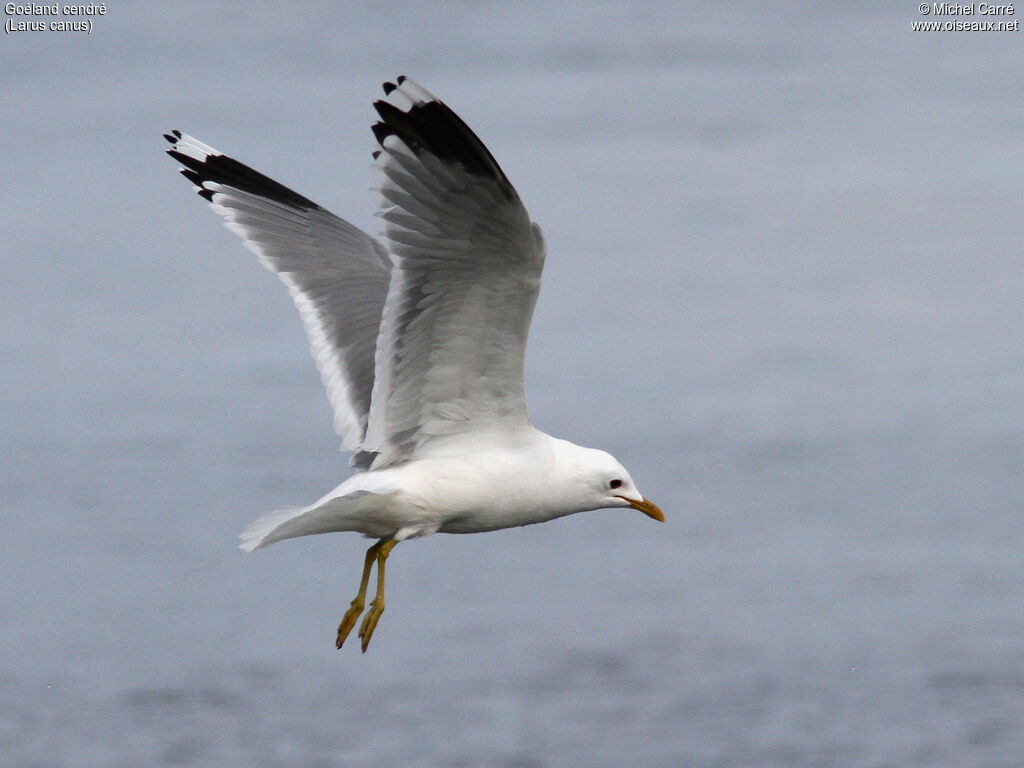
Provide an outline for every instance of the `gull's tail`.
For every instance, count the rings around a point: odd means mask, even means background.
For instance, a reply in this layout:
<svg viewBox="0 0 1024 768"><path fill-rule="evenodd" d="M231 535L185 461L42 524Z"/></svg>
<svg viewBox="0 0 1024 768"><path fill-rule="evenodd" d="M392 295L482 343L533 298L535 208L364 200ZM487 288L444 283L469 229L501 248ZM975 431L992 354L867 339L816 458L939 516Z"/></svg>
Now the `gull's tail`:
<svg viewBox="0 0 1024 768"><path fill-rule="evenodd" d="M290 507L277 510L257 519L240 534L240 548L249 551L267 546L280 540L302 536L329 532L354 531L369 533L367 526L368 519L380 506L384 496L380 493L363 489L350 490L339 493L340 487L309 507Z"/></svg>
<svg viewBox="0 0 1024 768"><path fill-rule="evenodd" d="M249 551L266 546L279 540L293 536L302 535L301 533L285 533L289 528L288 523L303 515L308 509L303 507L289 507L276 510L261 517L251 523L239 536L241 542L239 546L245 551Z"/></svg>

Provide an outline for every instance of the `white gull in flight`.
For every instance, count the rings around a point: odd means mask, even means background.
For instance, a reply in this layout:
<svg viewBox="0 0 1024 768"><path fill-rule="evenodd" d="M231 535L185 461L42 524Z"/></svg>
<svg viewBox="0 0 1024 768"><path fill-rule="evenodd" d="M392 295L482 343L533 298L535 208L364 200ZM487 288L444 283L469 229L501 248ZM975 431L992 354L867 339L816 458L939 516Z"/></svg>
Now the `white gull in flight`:
<svg viewBox="0 0 1024 768"><path fill-rule="evenodd" d="M174 146L167 152L184 166L182 172L251 251L287 285L305 325L344 448L353 451L354 474L311 506L282 509L254 522L241 536L243 549L250 550L292 537L350 530L378 540L367 551L359 590L339 626L335 643L339 649L363 611L372 565L377 562L376 594L358 632L364 653L384 607L385 560L399 541L436 533L476 533L542 522L589 509L630 507L663 522L661 510L641 495L627 472L609 453L576 445L536 430L529 420L523 382L525 344L545 258L544 241L515 190L486 147L455 113L413 80L403 77L383 85L387 99L374 103L381 120L373 125L383 225L380 239L373 238L308 199L178 130L165 136Z"/></svg>

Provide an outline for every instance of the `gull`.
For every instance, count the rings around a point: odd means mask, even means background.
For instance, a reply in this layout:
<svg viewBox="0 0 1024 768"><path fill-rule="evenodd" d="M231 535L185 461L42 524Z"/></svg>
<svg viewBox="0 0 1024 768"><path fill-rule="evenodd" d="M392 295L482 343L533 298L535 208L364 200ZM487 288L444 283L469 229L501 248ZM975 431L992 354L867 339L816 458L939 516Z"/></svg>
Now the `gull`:
<svg viewBox="0 0 1024 768"><path fill-rule="evenodd" d="M382 85L386 98L373 104L380 118L372 127L379 148L373 153L383 226L378 240L296 192L178 130L165 135L183 174L252 253L285 283L302 318L345 451L350 449L355 473L312 505L281 509L257 520L239 536L246 552L287 538L331 532L357 532L377 540L366 552L359 588L339 626L334 643L339 650L363 612L372 566L377 565L376 593L357 633L365 653L384 608L385 562L398 542L435 533L477 533L544 522L579 512L604 508L633 508L663 523L663 512L638 491L628 472L610 454L549 436L531 426L523 383L525 345L545 257L544 240L508 179L484 144L453 111L416 82L403 76Z"/></svg>

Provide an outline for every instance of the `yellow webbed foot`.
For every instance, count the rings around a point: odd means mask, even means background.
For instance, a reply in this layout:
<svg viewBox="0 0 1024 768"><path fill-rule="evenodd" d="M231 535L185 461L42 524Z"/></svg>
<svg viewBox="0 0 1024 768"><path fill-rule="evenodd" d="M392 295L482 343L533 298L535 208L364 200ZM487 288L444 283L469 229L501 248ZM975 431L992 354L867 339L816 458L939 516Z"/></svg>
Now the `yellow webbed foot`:
<svg viewBox="0 0 1024 768"><path fill-rule="evenodd" d="M340 649L364 609L364 603L362 597L357 597L352 602L349 608L343 617L337 631L336 644L336 648Z"/></svg>
<svg viewBox="0 0 1024 768"><path fill-rule="evenodd" d="M357 595L352 601L338 628L336 639L336 648L340 649L364 608L365 597L372 565L376 559L384 541L382 540L369 547L366 553L360 585Z"/></svg>
<svg viewBox="0 0 1024 768"><path fill-rule="evenodd" d="M361 640L361 644L362 652L366 652L367 648L380 617L384 610L384 601L381 599L372 602L359 630L358 636Z"/></svg>
<svg viewBox="0 0 1024 768"><path fill-rule="evenodd" d="M387 557L398 541L391 539L382 539L367 550L359 592L346 612L338 628L336 639L336 648L340 649L364 609L365 596L372 564L376 560L378 569L376 594L362 623L358 635L361 640L361 649L365 652L384 608L385 564Z"/></svg>

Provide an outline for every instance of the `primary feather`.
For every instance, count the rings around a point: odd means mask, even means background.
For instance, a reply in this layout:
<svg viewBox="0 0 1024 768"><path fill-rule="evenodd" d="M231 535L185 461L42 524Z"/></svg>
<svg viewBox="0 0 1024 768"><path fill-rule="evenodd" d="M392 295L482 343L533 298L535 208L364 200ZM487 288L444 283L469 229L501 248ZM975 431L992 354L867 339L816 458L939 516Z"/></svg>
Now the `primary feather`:
<svg viewBox="0 0 1024 768"><path fill-rule="evenodd" d="M225 226L240 236L247 247L286 284L299 311L334 412L334 425L345 449L359 450L365 438L374 380L374 359L382 312L392 269L387 250L375 239L306 198L186 134L175 131L165 137L175 145L167 152L184 165L183 175L197 185L198 191L225 220Z"/></svg>

